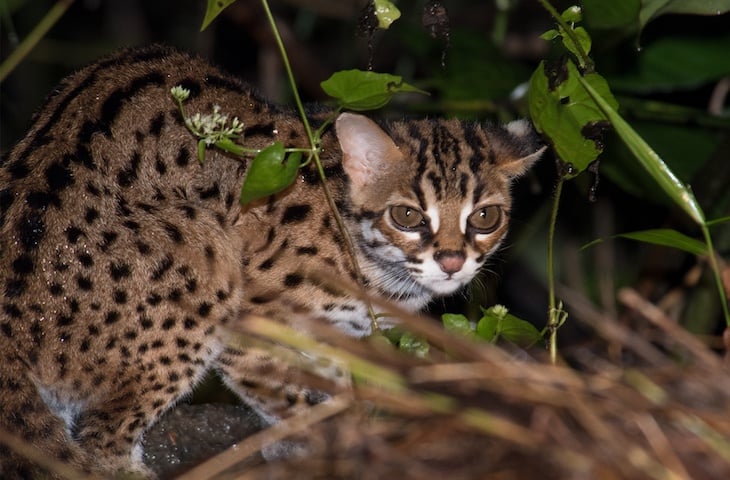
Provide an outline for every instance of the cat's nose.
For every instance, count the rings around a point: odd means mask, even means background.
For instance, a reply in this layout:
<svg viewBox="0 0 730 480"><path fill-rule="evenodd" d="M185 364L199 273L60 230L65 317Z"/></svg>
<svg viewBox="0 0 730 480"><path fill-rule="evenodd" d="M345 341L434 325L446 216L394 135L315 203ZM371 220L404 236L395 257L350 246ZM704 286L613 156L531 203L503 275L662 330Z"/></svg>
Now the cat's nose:
<svg viewBox="0 0 730 480"><path fill-rule="evenodd" d="M464 264L465 260L465 254L459 251L443 250L441 251L437 251L434 255L434 259L439 265L442 271L448 274L452 274L460 271Z"/></svg>

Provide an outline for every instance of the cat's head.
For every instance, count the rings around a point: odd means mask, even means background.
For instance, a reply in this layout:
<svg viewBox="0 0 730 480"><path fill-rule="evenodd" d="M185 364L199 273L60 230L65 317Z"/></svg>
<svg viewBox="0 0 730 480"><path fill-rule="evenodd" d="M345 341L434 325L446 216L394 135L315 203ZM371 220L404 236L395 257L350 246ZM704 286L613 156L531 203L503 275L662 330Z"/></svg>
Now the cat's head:
<svg viewBox="0 0 730 480"><path fill-rule="evenodd" d="M540 156L543 150L530 124L525 121L512 122L503 128L454 120L423 120L395 122L382 128L364 116L343 112L336 121L337 136L343 153L343 167L350 180L351 213L357 220L354 232L370 267L381 272L363 272L384 294L404 300L413 295L441 296L453 293L471 281L488 258L497 250L507 231L511 207L510 186L513 180L524 173Z"/></svg>

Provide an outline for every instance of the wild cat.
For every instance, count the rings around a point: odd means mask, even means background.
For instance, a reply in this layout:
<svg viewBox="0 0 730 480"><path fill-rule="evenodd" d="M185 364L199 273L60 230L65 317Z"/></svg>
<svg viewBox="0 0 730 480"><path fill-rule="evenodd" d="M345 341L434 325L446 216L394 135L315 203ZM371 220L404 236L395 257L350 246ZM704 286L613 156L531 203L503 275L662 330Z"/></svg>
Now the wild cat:
<svg viewBox="0 0 730 480"><path fill-rule="evenodd" d="M329 186L351 237L363 277L359 280L312 165L302 168L294 185L276 196L244 208L237 201L248 163L217 149L207 150L204 164L196 159L196 139L187 129L169 90L179 84L192 92L185 106L189 112L211 112L215 105L243 122L246 146L261 148L278 139L290 146L309 146L300 121L294 111L269 104L244 84L199 59L163 46L120 51L66 78L41 107L26 135L3 159L0 168L0 248L2 303L0 314L0 426L55 457L89 471L113 474L122 471L149 472L141 461L140 439L146 429L211 370L217 371L235 393L273 420L299 405L318 402L321 397L295 385L290 371L259 350L230 347L229 333L252 313L288 322L299 314L321 319L356 337L370 334L368 307L356 299L315 282L305 272L324 269L347 280L360 281L370 295L391 300L409 311L418 311L434 298L453 293L468 284L504 239L510 219L510 184L537 160L542 151L530 124L521 120L502 127L454 120L424 119L377 123L361 115L343 113L322 137L321 152ZM33 478L36 469L6 447L0 447L1 473L6 478Z"/></svg>

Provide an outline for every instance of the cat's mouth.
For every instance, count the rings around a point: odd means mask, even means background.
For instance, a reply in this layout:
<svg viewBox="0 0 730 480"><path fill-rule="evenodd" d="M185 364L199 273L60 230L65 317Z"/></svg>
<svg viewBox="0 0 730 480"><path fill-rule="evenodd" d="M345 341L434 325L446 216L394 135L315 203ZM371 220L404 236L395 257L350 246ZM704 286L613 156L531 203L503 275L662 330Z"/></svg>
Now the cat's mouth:
<svg viewBox="0 0 730 480"><path fill-rule="evenodd" d="M460 275L458 274L462 272L458 272L454 274L445 274L427 279L422 284L431 291L440 296L445 296L454 293L464 287L471 280L472 276Z"/></svg>

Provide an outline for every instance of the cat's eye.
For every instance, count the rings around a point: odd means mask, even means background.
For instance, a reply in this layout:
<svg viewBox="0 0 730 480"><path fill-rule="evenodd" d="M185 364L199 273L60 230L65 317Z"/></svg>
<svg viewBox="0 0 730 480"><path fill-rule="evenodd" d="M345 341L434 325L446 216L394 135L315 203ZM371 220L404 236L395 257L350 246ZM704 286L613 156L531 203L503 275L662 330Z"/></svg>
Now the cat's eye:
<svg viewBox="0 0 730 480"><path fill-rule="evenodd" d="M467 219L468 225L478 233L481 234L487 234L492 232L498 228L501 224L502 210L499 206L493 205L480 208L471 213Z"/></svg>
<svg viewBox="0 0 730 480"><path fill-rule="evenodd" d="M390 208L390 214L391 218L396 225L398 227L405 230L415 229L427 225L423 214L418 210L414 208L406 206L394 206Z"/></svg>

